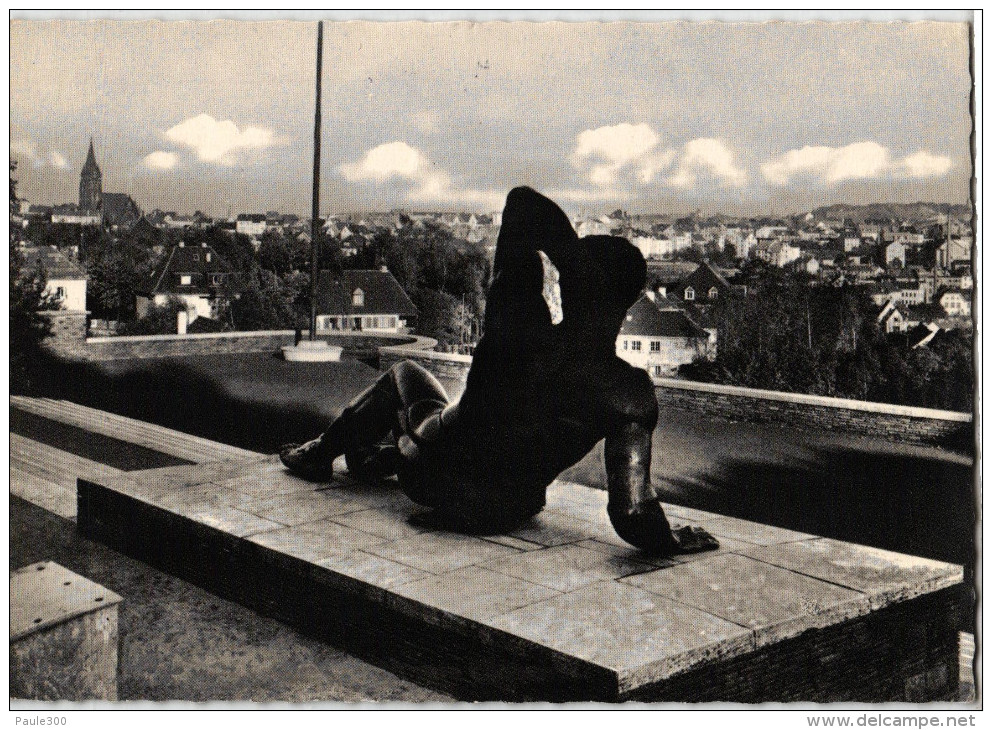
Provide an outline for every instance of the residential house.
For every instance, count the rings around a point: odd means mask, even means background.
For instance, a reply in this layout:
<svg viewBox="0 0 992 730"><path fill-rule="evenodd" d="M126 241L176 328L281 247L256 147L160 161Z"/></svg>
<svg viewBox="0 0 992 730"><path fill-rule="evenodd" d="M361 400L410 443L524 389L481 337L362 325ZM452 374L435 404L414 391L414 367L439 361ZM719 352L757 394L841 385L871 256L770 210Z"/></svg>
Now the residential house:
<svg viewBox="0 0 992 730"><path fill-rule="evenodd" d="M232 279L232 269L209 245L185 246L182 242L169 251L162 264L153 270L136 296L136 309L139 317L145 316L151 306L163 306L172 298L183 301L190 316L187 323L191 323L198 317L217 319L226 311L235 283Z"/></svg>
<svg viewBox="0 0 992 730"><path fill-rule="evenodd" d="M884 251L884 259L886 267L892 267L903 268L906 264L906 254L907 248L905 244L898 240L892 242L885 246Z"/></svg>
<svg viewBox="0 0 992 730"><path fill-rule="evenodd" d="M907 309L902 305L896 304L894 300L888 300L881 309L876 318L877 323L882 327L887 334L895 332L905 332L921 323L917 320L912 319Z"/></svg>
<svg viewBox="0 0 992 730"><path fill-rule="evenodd" d="M970 292L959 289L945 289L937 292L934 299L948 315L954 317L970 317L972 313Z"/></svg>
<svg viewBox="0 0 992 730"><path fill-rule="evenodd" d="M713 303L726 296L731 291L731 286L724 276L719 272L708 262L702 262L692 273L669 290L672 295L685 301L690 301L700 304Z"/></svg>
<svg viewBox="0 0 992 730"><path fill-rule="evenodd" d="M20 249L25 259L25 270L33 271L41 268L46 278L45 294L53 299L61 309L86 312L87 275L83 269L54 246L45 247L25 246Z"/></svg>
<svg viewBox="0 0 992 730"><path fill-rule="evenodd" d="M388 270L345 270L338 274L325 270L319 273L317 293L317 331L362 331L398 333L407 331L410 321L418 315L418 310L401 286Z"/></svg>
<svg viewBox="0 0 992 730"><path fill-rule="evenodd" d="M941 267L946 268L950 268L956 262L970 262L971 258L972 239L969 235L968 237L952 238L943 242L936 250L936 264Z"/></svg>
<svg viewBox="0 0 992 730"><path fill-rule="evenodd" d="M691 363L700 357L714 358L716 354L716 333L703 328L691 320L683 310L663 305L661 309L653 292L647 292L628 311L616 340L616 352L618 356L636 367L643 368L653 377L662 377L674 375L680 365Z"/></svg>

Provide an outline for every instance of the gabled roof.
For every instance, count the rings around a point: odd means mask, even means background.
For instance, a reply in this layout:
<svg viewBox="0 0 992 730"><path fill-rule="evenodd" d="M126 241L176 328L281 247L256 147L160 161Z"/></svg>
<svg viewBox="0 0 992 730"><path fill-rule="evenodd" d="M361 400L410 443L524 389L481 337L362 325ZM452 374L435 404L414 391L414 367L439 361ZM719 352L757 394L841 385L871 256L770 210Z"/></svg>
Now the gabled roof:
<svg viewBox="0 0 992 730"><path fill-rule="evenodd" d="M43 268L48 279L84 280L88 278L84 270L53 246L49 247L37 247L29 246L20 249L25 259L25 270L34 271L40 264Z"/></svg>
<svg viewBox="0 0 992 730"><path fill-rule="evenodd" d="M210 274L230 274L232 270L225 260L219 256L213 248L208 246L173 246L166 256L163 265L155 267L139 291L143 294L210 294L215 290L208 278ZM180 274L189 274L193 277L190 285L182 285L178 279Z"/></svg>
<svg viewBox="0 0 992 730"><path fill-rule="evenodd" d="M682 310L673 308L659 309L657 304L645 294L629 309L620 330L620 335L651 337L708 338L709 333L691 320Z"/></svg>
<svg viewBox="0 0 992 730"><path fill-rule="evenodd" d="M390 272L377 270L344 270L337 277L333 272L325 270L320 272L318 279L317 302L317 313L327 315L360 314L396 314L402 316L414 316L418 314L418 309ZM360 288L364 296L364 306L353 306L353 293Z"/></svg>
<svg viewBox="0 0 992 730"><path fill-rule="evenodd" d="M257 223L262 222L266 222L267 218L265 214L250 214L245 213L237 215L237 221L248 221Z"/></svg>
<svg viewBox="0 0 992 730"><path fill-rule="evenodd" d="M723 291L729 291L730 285L723 275L719 272L708 262L703 262L688 276L681 283L681 288L688 286L692 286L698 291L707 291L714 286Z"/></svg>

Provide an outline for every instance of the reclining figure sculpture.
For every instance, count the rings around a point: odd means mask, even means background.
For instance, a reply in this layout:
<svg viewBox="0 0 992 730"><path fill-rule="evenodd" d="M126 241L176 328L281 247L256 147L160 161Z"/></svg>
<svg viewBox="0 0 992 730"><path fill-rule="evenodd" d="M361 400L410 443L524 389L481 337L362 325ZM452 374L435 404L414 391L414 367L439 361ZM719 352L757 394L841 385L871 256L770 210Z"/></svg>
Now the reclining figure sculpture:
<svg viewBox="0 0 992 730"><path fill-rule="evenodd" d="M332 478L332 461L344 453L350 474L358 478L382 478L396 474L402 491L413 500L432 509L420 522L451 531L490 534L512 530L544 508L546 489L560 472L578 462L604 437L609 517L620 538L658 556L715 549L719 543L701 527L671 529L650 479L652 433L658 418L657 402L650 376L615 356L615 341L627 311L642 293L647 267L639 250L623 238L608 236L577 237L562 209L530 188L516 188L508 194L497 245L492 282L487 297L484 334L477 347L462 397L451 404L440 382L412 361L398 363L349 404L321 436L305 444L283 447L282 462L298 476L319 482Z"/></svg>

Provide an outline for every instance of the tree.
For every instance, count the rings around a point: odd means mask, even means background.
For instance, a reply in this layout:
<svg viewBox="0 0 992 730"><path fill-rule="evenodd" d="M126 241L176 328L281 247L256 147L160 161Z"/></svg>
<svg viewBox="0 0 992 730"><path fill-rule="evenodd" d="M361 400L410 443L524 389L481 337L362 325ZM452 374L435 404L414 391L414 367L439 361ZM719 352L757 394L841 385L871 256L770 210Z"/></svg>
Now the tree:
<svg viewBox="0 0 992 730"><path fill-rule="evenodd" d="M54 309L57 305L45 294L46 276L43 269L28 270L24 257L20 249L20 236L13 218L18 209L17 182L15 178L16 162L12 162L9 167L10 179L9 293L10 301L10 392L19 393L30 392L36 381L36 375L43 360L42 342L50 333L50 322L38 313L46 309Z"/></svg>
<svg viewBox="0 0 992 730"><path fill-rule="evenodd" d="M178 326L178 314L187 310L185 303L177 298L170 297L165 304L150 306L145 316L126 324L124 328L124 334L131 335L176 334Z"/></svg>
<svg viewBox="0 0 992 730"><path fill-rule="evenodd" d="M297 305L301 293L298 287L302 281L298 278L291 279L292 283L288 285L270 270L260 268L251 274L242 277L243 285L239 294L232 298L228 314L232 326L239 331L260 330L291 329L306 326L309 317Z"/></svg>

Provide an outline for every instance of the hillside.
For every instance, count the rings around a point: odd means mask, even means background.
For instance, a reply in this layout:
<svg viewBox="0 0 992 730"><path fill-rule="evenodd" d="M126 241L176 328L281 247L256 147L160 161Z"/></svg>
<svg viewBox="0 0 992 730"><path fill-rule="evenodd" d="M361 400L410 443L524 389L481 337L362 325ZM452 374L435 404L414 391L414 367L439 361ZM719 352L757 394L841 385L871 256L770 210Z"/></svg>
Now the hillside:
<svg viewBox="0 0 992 730"><path fill-rule="evenodd" d="M964 219L970 218L972 212L970 206L962 204L934 203L916 202L918 203L874 203L861 205L845 204L835 204L818 208L812 211L813 217L818 220L829 219L851 219L856 223L860 223L867 219L890 219L898 221L913 221L929 219L941 214L945 215L950 214L953 218Z"/></svg>

